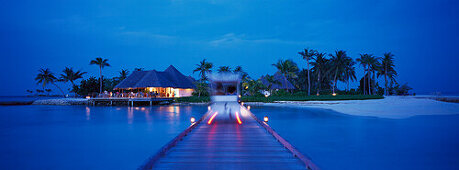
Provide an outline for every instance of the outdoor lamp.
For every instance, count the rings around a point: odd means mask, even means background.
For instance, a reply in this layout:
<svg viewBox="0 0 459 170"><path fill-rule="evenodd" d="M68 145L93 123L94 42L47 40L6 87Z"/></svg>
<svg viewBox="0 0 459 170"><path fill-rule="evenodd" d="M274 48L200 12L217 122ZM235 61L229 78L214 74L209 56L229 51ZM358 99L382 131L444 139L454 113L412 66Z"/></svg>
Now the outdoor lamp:
<svg viewBox="0 0 459 170"><path fill-rule="evenodd" d="M249 111L251 107L249 106L247 106L247 108Z"/></svg>
<svg viewBox="0 0 459 170"><path fill-rule="evenodd" d="M268 116L264 116L264 120L263 118L264 122L268 122L269 119Z"/></svg>
<svg viewBox="0 0 459 170"><path fill-rule="evenodd" d="M334 93L331 95L335 96L338 94Z"/></svg>
<svg viewBox="0 0 459 170"><path fill-rule="evenodd" d="M191 117L190 119L191 123L195 123L195 121L196 121L194 117Z"/></svg>
<svg viewBox="0 0 459 170"><path fill-rule="evenodd" d="M90 96L86 96L86 99L90 99L91 97Z"/></svg>

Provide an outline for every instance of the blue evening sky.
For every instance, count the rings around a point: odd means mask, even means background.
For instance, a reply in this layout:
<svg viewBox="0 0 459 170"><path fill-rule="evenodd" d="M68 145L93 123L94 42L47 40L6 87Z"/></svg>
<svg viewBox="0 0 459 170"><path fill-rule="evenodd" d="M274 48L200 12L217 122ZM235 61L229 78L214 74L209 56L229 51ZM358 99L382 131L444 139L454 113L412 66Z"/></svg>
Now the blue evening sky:
<svg viewBox="0 0 459 170"><path fill-rule="evenodd" d="M0 70L1 81L0 88L0 95L24 95L26 90L41 88L33 81L38 69L44 67L50 68L54 73L60 73L66 65L88 72L85 78L98 75L98 67L89 64L90 60L98 56L107 57L112 66L104 69L104 74L109 77L117 76L120 69L125 68L131 70L136 67L161 70L172 64L186 75L198 76L192 73L196 63L205 58L216 66L227 65L232 66L241 65L251 76L256 78L267 73L273 74L276 70L271 64L280 59L292 59L302 67L306 65L297 53L307 46L329 54L338 49L346 50L351 57L357 58L359 53L370 53L380 56L385 52L392 51L395 55L396 67L399 73L398 82L403 83L408 82L417 93L428 93L438 91L445 93L458 93L459 76L458 75L459 21L458 2L450 0L397 0L377 1L367 0L345 1L322 0L272 1L196 0L106 0L102 1L92 0L63 1L59 0L38 1L34 0L11 0L0 3L0 55L2 60ZM358 77L363 75L361 67L357 67Z"/></svg>

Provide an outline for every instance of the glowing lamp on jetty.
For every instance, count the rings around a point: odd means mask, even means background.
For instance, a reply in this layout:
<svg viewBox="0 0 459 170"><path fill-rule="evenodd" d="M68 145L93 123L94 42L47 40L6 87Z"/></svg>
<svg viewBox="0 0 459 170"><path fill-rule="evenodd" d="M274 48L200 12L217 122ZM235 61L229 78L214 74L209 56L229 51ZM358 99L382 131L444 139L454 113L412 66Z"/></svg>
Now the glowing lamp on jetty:
<svg viewBox="0 0 459 170"><path fill-rule="evenodd" d="M194 121L196 121L194 117L192 117L191 116L190 121L192 124L196 122Z"/></svg>
<svg viewBox="0 0 459 170"><path fill-rule="evenodd" d="M263 120L264 122L268 122L269 120L268 116L264 116Z"/></svg>
<svg viewBox="0 0 459 170"><path fill-rule="evenodd" d="M334 93L331 95L335 96L338 94Z"/></svg>

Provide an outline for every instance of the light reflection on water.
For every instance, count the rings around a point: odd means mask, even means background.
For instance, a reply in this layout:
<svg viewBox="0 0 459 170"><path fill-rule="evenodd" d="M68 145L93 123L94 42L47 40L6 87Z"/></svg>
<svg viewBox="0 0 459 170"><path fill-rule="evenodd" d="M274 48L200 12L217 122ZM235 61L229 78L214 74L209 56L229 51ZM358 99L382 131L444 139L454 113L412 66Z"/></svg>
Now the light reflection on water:
<svg viewBox="0 0 459 170"><path fill-rule="evenodd" d="M267 107L252 106L251 110L260 120L265 116L269 117L269 125L298 149L309 156L321 169L395 169L457 169L459 165L459 115L439 116L419 116L406 119L386 119L371 117L350 116L328 110L309 108Z"/></svg>
<svg viewBox="0 0 459 170"><path fill-rule="evenodd" d="M0 106L0 169L135 169L165 144L190 125L189 121L192 116L198 118L206 112L206 107L198 106L171 106L125 107L65 106Z"/></svg>

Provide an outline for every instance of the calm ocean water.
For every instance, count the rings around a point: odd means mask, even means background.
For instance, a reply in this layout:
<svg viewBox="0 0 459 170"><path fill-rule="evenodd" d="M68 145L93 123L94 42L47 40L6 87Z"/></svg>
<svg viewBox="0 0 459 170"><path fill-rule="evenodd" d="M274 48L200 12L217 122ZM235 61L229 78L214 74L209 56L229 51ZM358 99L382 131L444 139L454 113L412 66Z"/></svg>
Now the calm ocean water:
<svg viewBox="0 0 459 170"><path fill-rule="evenodd" d="M198 118L205 113L207 108L203 106L165 106L143 107L97 107L75 106L30 106L0 106L0 169L135 169L165 144L190 125L189 118L193 116ZM252 112L261 118L267 114L270 118L269 124L279 133L297 147L301 151L311 157L316 164L323 169L459 169L459 115L443 116L421 116L405 119L386 119L367 117L350 116L327 110L319 109L305 109L274 107L260 107L252 106Z"/></svg>
<svg viewBox="0 0 459 170"><path fill-rule="evenodd" d="M207 107L193 106L168 106L146 107L97 107L75 106L46 106L30 105L28 106L0 106L0 169L89 169L135 169L139 166L149 157L153 155L164 145L190 125L190 116L199 118L207 111Z"/></svg>
<svg viewBox="0 0 459 170"><path fill-rule="evenodd" d="M283 137L295 146L302 152L307 154L321 169L361 169L365 170L390 169L459 169L459 115L439 116L420 116L404 119L387 119L371 117L350 116L328 110L308 108L308 109L280 107L252 107L251 111L260 118L266 115L270 118L269 124Z"/></svg>

